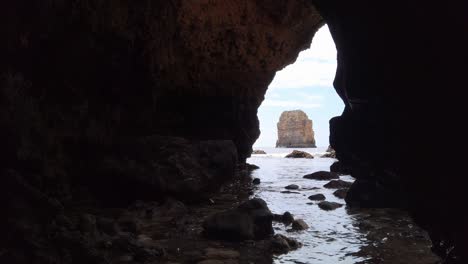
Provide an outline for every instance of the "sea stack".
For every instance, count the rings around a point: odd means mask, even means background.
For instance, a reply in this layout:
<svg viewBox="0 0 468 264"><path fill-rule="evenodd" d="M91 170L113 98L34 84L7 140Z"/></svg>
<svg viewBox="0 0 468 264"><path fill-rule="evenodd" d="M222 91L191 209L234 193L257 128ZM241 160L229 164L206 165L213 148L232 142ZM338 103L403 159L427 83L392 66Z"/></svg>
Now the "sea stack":
<svg viewBox="0 0 468 264"><path fill-rule="evenodd" d="M275 147L300 148L315 148L316 146L314 136L314 132L312 128L312 122L304 112L300 110L295 110L291 111L284 111L281 115L279 121L277 125L278 131L278 139Z"/></svg>

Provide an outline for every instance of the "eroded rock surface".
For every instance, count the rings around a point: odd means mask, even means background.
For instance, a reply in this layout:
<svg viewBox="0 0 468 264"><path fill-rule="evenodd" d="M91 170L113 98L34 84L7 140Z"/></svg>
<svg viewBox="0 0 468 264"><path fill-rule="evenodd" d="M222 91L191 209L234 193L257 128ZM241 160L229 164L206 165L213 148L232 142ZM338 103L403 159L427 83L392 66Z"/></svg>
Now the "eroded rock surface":
<svg viewBox="0 0 468 264"><path fill-rule="evenodd" d="M312 122L303 111L299 110L295 110L291 111L285 111L281 114L278 124L277 122L278 135L278 139L276 143L276 147L284 147L291 148L295 147L312 148L316 147L315 143L314 132L312 128Z"/></svg>

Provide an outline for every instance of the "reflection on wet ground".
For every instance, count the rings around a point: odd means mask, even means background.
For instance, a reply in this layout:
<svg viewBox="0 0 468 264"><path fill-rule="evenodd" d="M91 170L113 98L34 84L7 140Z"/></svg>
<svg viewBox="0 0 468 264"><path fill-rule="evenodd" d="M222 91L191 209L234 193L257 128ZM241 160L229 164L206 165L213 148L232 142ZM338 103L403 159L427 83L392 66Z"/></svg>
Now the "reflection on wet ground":
<svg viewBox="0 0 468 264"><path fill-rule="evenodd" d="M412 221L405 212L393 209L349 209L344 206L331 211L324 211L318 207L318 201L312 201L307 198L314 194L323 194L327 201L345 204L344 200L333 195L334 189L329 189L322 187L329 181L323 181L304 179L304 175L320 170L329 171L329 167L335 160L330 158L300 159L287 159L277 155L254 155L247 162L258 165L260 169L254 171L252 176L261 180L261 184L256 187L253 197L258 197L264 199L274 213L292 212L296 219L303 218L310 227L307 231L289 232L287 227L278 223L274 226L276 232L290 236L297 239L303 243L303 247L298 250L276 257L275 263L423 263L437 263L437 258L430 252L430 241L424 231L414 225ZM292 192L286 192L285 186L291 184L299 185L299 189ZM350 176L340 176L340 180L351 181L355 180Z"/></svg>

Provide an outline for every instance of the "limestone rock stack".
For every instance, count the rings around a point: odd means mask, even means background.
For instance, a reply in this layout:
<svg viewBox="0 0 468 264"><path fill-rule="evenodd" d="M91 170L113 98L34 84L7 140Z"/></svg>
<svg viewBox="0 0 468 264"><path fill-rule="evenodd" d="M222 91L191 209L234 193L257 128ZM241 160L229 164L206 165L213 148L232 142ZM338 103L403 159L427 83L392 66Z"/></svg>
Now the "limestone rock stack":
<svg viewBox="0 0 468 264"><path fill-rule="evenodd" d="M304 112L300 110L295 110L291 111L285 111L281 114L280 119L277 125L278 131L278 139L275 147L294 147L315 148L316 146L314 136L314 132L312 128L312 122Z"/></svg>

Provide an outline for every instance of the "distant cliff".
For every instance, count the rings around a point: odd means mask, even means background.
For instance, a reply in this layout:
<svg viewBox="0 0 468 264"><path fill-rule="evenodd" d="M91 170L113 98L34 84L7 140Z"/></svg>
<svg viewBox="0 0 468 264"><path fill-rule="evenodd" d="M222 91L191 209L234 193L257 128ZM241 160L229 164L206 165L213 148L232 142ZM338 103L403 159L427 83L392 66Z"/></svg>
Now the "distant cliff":
<svg viewBox="0 0 468 264"><path fill-rule="evenodd" d="M312 128L312 122L304 112L300 110L296 110L292 111L285 111L281 114L280 119L277 125L278 131L278 139L276 145L276 147L316 147L314 136L314 132Z"/></svg>

